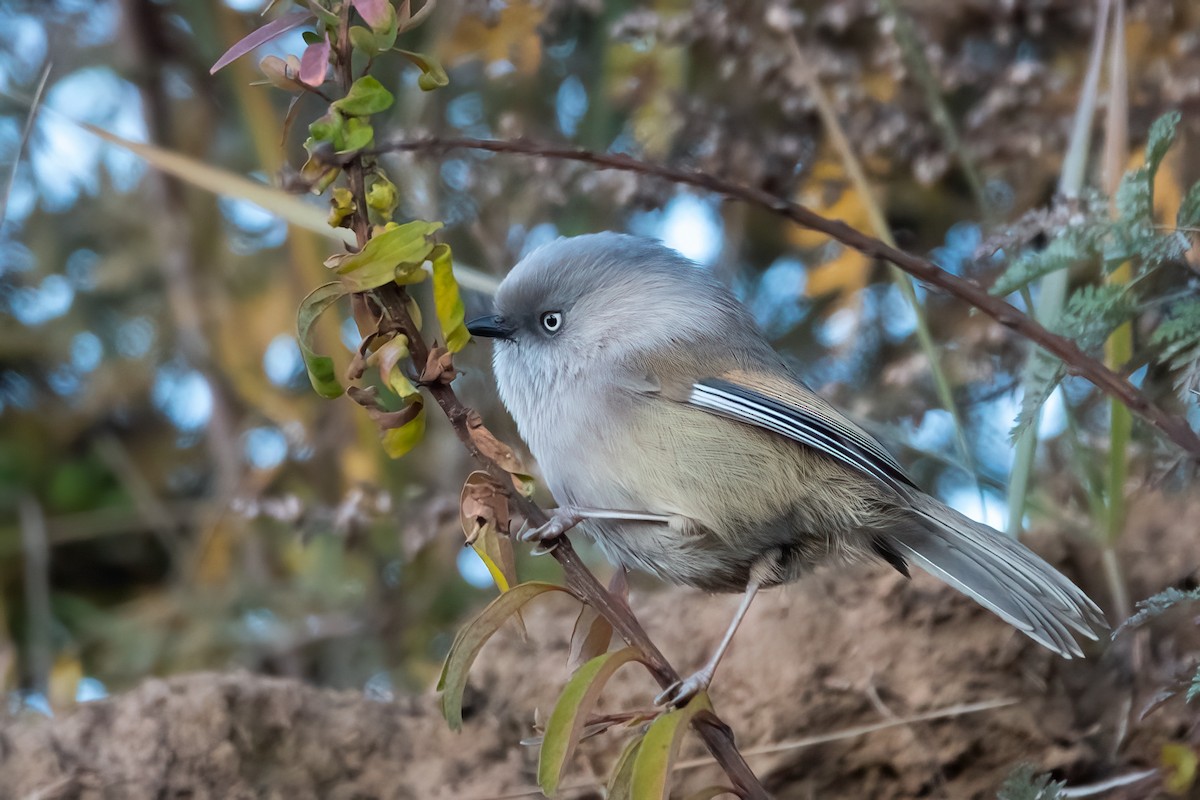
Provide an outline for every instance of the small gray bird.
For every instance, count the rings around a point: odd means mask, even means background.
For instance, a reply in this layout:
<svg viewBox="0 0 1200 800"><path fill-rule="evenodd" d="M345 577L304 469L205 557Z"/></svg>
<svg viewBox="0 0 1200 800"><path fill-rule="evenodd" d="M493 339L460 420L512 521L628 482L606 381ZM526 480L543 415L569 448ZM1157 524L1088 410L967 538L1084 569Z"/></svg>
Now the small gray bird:
<svg viewBox="0 0 1200 800"><path fill-rule="evenodd" d="M1083 656L1072 631L1093 639L1106 626L1102 612L1080 589L1021 544L959 513L921 491L884 447L795 377L735 297L708 273L659 243L624 235L605 233L558 239L521 260L497 289L494 314L468 323L472 335L495 338L494 369L501 397L560 504L547 525L521 534L524 540L549 542L579 523L614 563L707 591L744 591L743 601L717 650L701 670L662 693L657 702L681 704L706 687L758 589L794 581L827 559L881 558L907 576L911 561L966 594L1045 647L1067 658Z"/></svg>

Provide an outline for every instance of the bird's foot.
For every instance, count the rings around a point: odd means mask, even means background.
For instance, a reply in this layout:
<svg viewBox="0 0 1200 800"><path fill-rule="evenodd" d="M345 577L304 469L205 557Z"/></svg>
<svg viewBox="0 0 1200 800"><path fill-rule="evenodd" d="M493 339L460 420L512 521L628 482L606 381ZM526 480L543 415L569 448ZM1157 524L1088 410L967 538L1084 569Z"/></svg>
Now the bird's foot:
<svg viewBox="0 0 1200 800"><path fill-rule="evenodd" d="M714 670L710 667L706 667L685 678L675 682L655 698L654 705L680 707L685 705L700 692L708 688L713 678Z"/></svg>
<svg viewBox="0 0 1200 800"><path fill-rule="evenodd" d="M518 540L524 542L534 542L545 546L560 538L568 531L584 520L585 516L571 507L560 507L551 510L550 517L545 524L535 527L525 527L517 536Z"/></svg>

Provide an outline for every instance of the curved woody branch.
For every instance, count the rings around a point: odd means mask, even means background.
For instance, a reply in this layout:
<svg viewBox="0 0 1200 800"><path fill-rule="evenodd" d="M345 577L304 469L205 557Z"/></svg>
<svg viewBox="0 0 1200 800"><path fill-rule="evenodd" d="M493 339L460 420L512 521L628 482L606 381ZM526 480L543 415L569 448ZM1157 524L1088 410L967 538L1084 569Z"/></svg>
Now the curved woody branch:
<svg viewBox="0 0 1200 800"><path fill-rule="evenodd" d="M508 140L428 137L417 139L392 141L369 151L373 155L391 152L438 153L454 149L468 149L581 162L595 167L635 173L702 189L772 211L804 227L827 235L833 239L868 256L889 262L927 285L939 288L977 309L1062 360L1069 373L1085 378L1153 426L1194 459L1200 459L1200 437L1184 418L1161 408L1128 380L1079 348L1075 342L1051 331L1003 299L990 294L980 284L945 271L926 258L895 248L838 220L829 219L801 205L761 190L699 171L669 167L642 161L623 154L600 153L580 148L521 139Z"/></svg>

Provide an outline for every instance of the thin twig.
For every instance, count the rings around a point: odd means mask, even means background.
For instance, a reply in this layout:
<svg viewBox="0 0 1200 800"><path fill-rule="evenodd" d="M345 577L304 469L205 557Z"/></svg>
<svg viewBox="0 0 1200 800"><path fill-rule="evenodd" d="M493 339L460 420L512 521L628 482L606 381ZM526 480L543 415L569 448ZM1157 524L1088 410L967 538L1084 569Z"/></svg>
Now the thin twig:
<svg viewBox="0 0 1200 800"><path fill-rule="evenodd" d="M1090 797L1108 792L1112 790L1144 781L1159 774L1159 769L1149 769L1123 775L1086 785L1071 787L1066 787L1060 791L1060 796L1066 798Z"/></svg>
<svg viewBox="0 0 1200 800"><path fill-rule="evenodd" d="M1020 701L1016 698L1000 698L970 703L965 703L903 717L886 719L879 722L851 727L828 733L793 739L746 749L744 755L752 757L775 754L853 738L888 729L912 724L956 717L1012 706ZM680 761L676 769L689 769L711 763L706 758Z"/></svg>
<svg viewBox="0 0 1200 800"><path fill-rule="evenodd" d="M0 225L5 221L7 209L15 183L21 156L27 145L33 129L41 104L45 87L51 70L52 64L48 61L43 69L33 96L18 145L3 193L0 197Z"/></svg>
<svg viewBox="0 0 1200 800"><path fill-rule="evenodd" d="M761 190L707 173L645 162L622 154L599 153L576 147L550 144L522 138L505 140L458 137L428 137L417 139L392 141L363 153L371 155L393 152L438 153L457 148L582 162L597 167L646 175L679 184L696 187L768 209L804 227L818 231L851 248L894 265L928 285L941 289L975 308L1062 360L1068 373L1085 378L1110 397L1118 399L1192 457L1200 460L1200 437L1183 417L1166 412L1124 377L1081 350L1075 342L1050 331L1002 298L992 296L980 284L945 271L929 260L891 246L840 221L829 219L806 207Z"/></svg>
<svg viewBox="0 0 1200 800"><path fill-rule="evenodd" d="M957 717L1012 706L1020 701L1015 698L1002 698L954 705L905 717L891 717L876 723L851 727L828 733L794 739L745 749L742 754L749 757L768 755L856 738L887 729L919 723ZM535 786L503 794L477 798L474 800L513 800L517 798L541 795L541 790ZM679 771L713 765L709 758L696 758L680 761L672 765L672 770ZM594 790L599 786L595 783L580 783L560 788L560 792Z"/></svg>

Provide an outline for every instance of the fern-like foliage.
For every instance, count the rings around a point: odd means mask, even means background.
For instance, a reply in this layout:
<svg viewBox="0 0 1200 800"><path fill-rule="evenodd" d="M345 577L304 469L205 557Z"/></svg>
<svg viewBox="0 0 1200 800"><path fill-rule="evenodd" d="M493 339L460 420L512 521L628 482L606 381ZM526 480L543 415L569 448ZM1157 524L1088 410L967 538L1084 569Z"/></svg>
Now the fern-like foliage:
<svg viewBox="0 0 1200 800"><path fill-rule="evenodd" d="M1134 319L1146 299L1142 295L1149 282L1141 279L1169 264L1181 264L1190 246L1190 236L1200 232L1200 183L1190 188L1181 203L1173 230L1155 225L1153 200L1155 179L1165 156L1175 140L1180 115L1174 111L1156 120L1149 133L1143 165L1125 173L1112 199L1113 215L1105 198L1086 197L1079 214L1042 249L1020 253L994 283L992 294L1007 295L1059 270L1091 265L1099 277L1127 263L1133 266L1134 280L1119 284L1091 284L1080 287L1069 296L1062 314L1051 327L1056 332L1075 341L1086 352L1097 354L1116 328ZM1150 360L1165 365L1175 374L1175 389L1185 403L1200 400L1200 294L1175 303L1147 342L1154 350ZM1039 351L1027 372L1022 407L1011 436L1018 437L1032 421L1066 374L1060 361Z"/></svg>
<svg viewBox="0 0 1200 800"><path fill-rule="evenodd" d="M1200 602L1200 588L1186 591L1172 587L1136 603L1136 612L1126 620L1112 633L1113 639L1126 630L1143 625L1152 618L1159 616L1179 604Z"/></svg>
<svg viewBox="0 0 1200 800"><path fill-rule="evenodd" d="M1026 763L1015 769L1006 779L997 795L997 800L1060 800L1066 782L1054 782L1048 774L1037 774L1034 768Z"/></svg>
<svg viewBox="0 0 1200 800"><path fill-rule="evenodd" d="M1176 303L1167 316L1155 329L1150 339L1150 344L1160 349L1157 357L1175 373L1175 388L1186 402L1187 394L1200 391L1200 295Z"/></svg>

